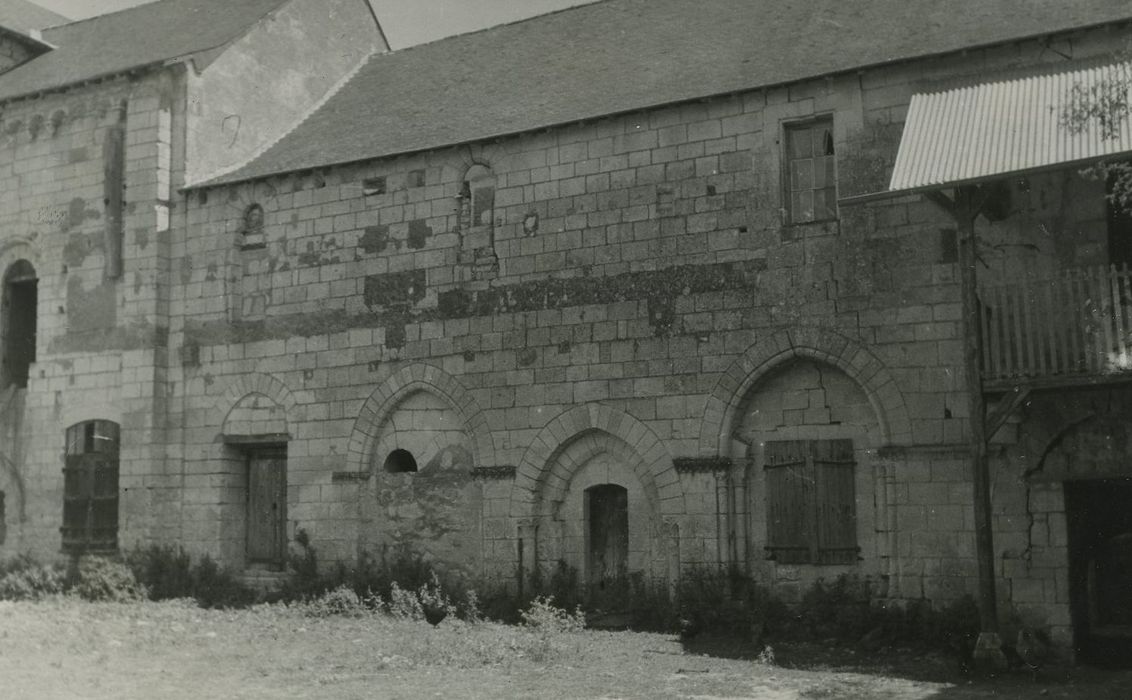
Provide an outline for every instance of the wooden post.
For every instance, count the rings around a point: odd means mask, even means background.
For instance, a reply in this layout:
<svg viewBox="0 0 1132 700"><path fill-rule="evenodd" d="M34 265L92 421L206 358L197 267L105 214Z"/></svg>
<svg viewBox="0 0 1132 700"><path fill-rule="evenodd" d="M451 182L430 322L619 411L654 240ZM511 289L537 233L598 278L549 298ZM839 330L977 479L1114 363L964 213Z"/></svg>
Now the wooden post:
<svg viewBox="0 0 1132 700"><path fill-rule="evenodd" d="M989 466L987 456L986 410L980 361L982 356L976 269L977 261L975 221L981 206L981 195L976 187L962 187L956 189L953 212L958 228L965 373L970 427L971 465L974 499L974 517L978 579L978 605L980 613L980 634L973 653L975 663L1002 668L1006 666L998 630L998 626Z"/></svg>

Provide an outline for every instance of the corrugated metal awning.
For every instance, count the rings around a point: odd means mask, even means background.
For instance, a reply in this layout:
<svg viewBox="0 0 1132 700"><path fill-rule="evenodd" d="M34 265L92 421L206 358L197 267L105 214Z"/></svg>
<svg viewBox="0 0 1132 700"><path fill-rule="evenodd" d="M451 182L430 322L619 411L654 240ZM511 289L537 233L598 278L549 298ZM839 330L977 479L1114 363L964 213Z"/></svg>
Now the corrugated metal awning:
<svg viewBox="0 0 1132 700"><path fill-rule="evenodd" d="M1098 95L1122 91L1127 101L1132 80L1132 65L1123 63L986 83L948 90L913 95L888 191L845 198L842 203L847 204L997 179L1008 176L1085 164L1132 154L1132 119L1125 109L1122 120L1105 135L1096 119L1087 119L1083 129L1077 131L1064 124L1063 114L1070 105Z"/></svg>

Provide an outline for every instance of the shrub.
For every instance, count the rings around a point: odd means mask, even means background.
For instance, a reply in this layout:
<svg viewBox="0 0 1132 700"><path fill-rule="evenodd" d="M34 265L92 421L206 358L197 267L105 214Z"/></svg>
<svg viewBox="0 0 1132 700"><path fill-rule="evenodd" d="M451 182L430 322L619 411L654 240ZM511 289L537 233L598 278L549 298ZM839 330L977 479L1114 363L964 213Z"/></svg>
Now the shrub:
<svg viewBox="0 0 1132 700"><path fill-rule="evenodd" d="M689 638L704 633L758 641L766 631L781 628L788 615L785 606L773 597L767 589L744 577L711 568L693 568L685 571L677 586L676 599L676 614L682 637Z"/></svg>
<svg viewBox="0 0 1132 700"><path fill-rule="evenodd" d="M66 575L60 567L41 565L25 553L6 562L0 562L0 600L37 600L47 596L62 594L66 589Z"/></svg>
<svg viewBox="0 0 1132 700"><path fill-rule="evenodd" d="M152 545L146 548L137 548L125 554L125 562L133 572L136 579L147 588L151 601L194 597L193 569L190 555L180 547Z"/></svg>
<svg viewBox="0 0 1132 700"><path fill-rule="evenodd" d="M147 598L146 588L137 581L131 569L124 564L103 557L91 556L81 558L78 565L77 574L73 588L74 593L86 601L131 602Z"/></svg>
<svg viewBox="0 0 1132 700"><path fill-rule="evenodd" d="M573 614L555 605L552 597L537 597L521 615L523 628L530 634L525 650L528 657L537 662L545 661L562 648L563 636L581 631L585 628L585 614L579 606Z"/></svg>
<svg viewBox="0 0 1132 700"><path fill-rule="evenodd" d="M222 567L206 555L193 567L191 578L192 584L191 595L202 608L241 608L249 606L256 601L257 596L254 590L245 585L233 574Z"/></svg>
<svg viewBox="0 0 1132 700"><path fill-rule="evenodd" d="M388 612L395 617L411 620L424 620L424 613L420 601L415 591L403 589L394 581L391 585L388 608Z"/></svg>
<svg viewBox="0 0 1132 700"><path fill-rule="evenodd" d="M306 604L306 613L315 617L344 616L360 616L366 612L366 607L360 597L348 586L343 585L327 592Z"/></svg>

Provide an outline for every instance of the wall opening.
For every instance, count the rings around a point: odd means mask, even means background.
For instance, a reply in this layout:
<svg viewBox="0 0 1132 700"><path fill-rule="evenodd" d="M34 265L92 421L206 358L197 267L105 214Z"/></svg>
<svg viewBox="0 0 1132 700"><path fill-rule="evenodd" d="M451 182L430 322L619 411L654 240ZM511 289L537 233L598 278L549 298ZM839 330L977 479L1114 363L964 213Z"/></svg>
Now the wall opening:
<svg viewBox="0 0 1132 700"><path fill-rule="evenodd" d="M0 388L11 386L27 388L30 366L36 359L38 284L35 271L31 264L25 260L20 260L9 267L4 277L3 284L1 330L3 337L3 357L0 369Z"/></svg>
<svg viewBox="0 0 1132 700"><path fill-rule="evenodd" d="M247 483L247 515L246 558L249 563L265 565L273 569L282 569L286 560L287 478L285 446L251 450L248 454Z"/></svg>
<svg viewBox="0 0 1132 700"><path fill-rule="evenodd" d="M65 552L79 554L90 552L111 552L117 550L119 493L119 426L114 422L103 420L91 420L74 425L66 430L62 547Z"/></svg>
<svg viewBox="0 0 1132 700"><path fill-rule="evenodd" d="M389 454L384 463L384 468L387 473L410 473L418 471L418 465L412 453L404 449L395 449Z"/></svg>
<svg viewBox="0 0 1132 700"><path fill-rule="evenodd" d="M591 595L599 594L627 576L629 547L628 491L623 486L612 484L601 484L585 490L585 509L587 540L587 559L586 573Z"/></svg>
<svg viewBox="0 0 1132 700"><path fill-rule="evenodd" d="M1070 566L1070 595L1076 645L1080 660L1092 664L1132 666L1132 599L1127 594L1132 588L1132 513L1127 506L1132 500L1132 479L1099 479L1065 482L1065 494Z"/></svg>
<svg viewBox="0 0 1132 700"><path fill-rule="evenodd" d="M253 203L244 211L241 229L241 249L256 249L265 247L265 218L264 211L261 205L257 203Z"/></svg>
<svg viewBox="0 0 1132 700"><path fill-rule="evenodd" d="M495 178L489 167L480 164L472 166L465 176L464 190L470 198L470 222L472 227L491 226L493 222L495 191Z"/></svg>

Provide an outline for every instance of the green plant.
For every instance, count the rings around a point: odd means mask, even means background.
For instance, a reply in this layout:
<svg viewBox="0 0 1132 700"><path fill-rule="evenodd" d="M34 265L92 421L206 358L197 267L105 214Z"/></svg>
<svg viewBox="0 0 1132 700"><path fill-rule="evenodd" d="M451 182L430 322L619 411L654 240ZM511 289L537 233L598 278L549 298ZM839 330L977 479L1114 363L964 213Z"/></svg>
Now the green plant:
<svg viewBox="0 0 1132 700"><path fill-rule="evenodd" d="M66 575L60 567L43 565L33 559L30 555L24 554L5 562L0 562L0 600L37 600L47 596L62 594L66 589Z"/></svg>
<svg viewBox="0 0 1132 700"><path fill-rule="evenodd" d="M366 613L367 609L362 600L349 586L343 585L327 592L307 603L306 608L307 614L317 617L342 616L360 616Z"/></svg>
<svg viewBox="0 0 1132 700"><path fill-rule="evenodd" d="M77 576L72 589L75 594L87 601L131 602L147 598L148 595L144 585L140 584L129 567L123 563L102 557L90 556L80 558L77 569Z"/></svg>
<svg viewBox="0 0 1132 700"><path fill-rule="evenodd" d="M206 555L192 568L192 596L202 608L244 608L254 603L257 597L255 591L245 585L233 574Z"/></svg>
<svg viewBox="0 0 1132 700"><path fill-rule="evenodd" d="M391 587L387 612L395 617L411 620L424 620L424 613L419 599L416 592L410 589L403 589L394 581Z"/></svg>
<svg viewBox="0 0 1132 700"><path fill-rule="evenodd" d="M131 569L136 579L148 589L150 600L161 600L194 597L193 567L190 555L180 547L153 545L147 547L138 547L126 553L125 562Z"/></svg>
<svg viewBox="0 0 1132 700"><path fill-rule="evenodd" d="M552 597L536 597L525 611L521 612L522 626L530 635L530 641L526 649L527 655L533 660L539 662L547 660L557 650L562 646L564 636L582 631L585 627L585 614L579 606L572 613L555 605Z"/></svg>

